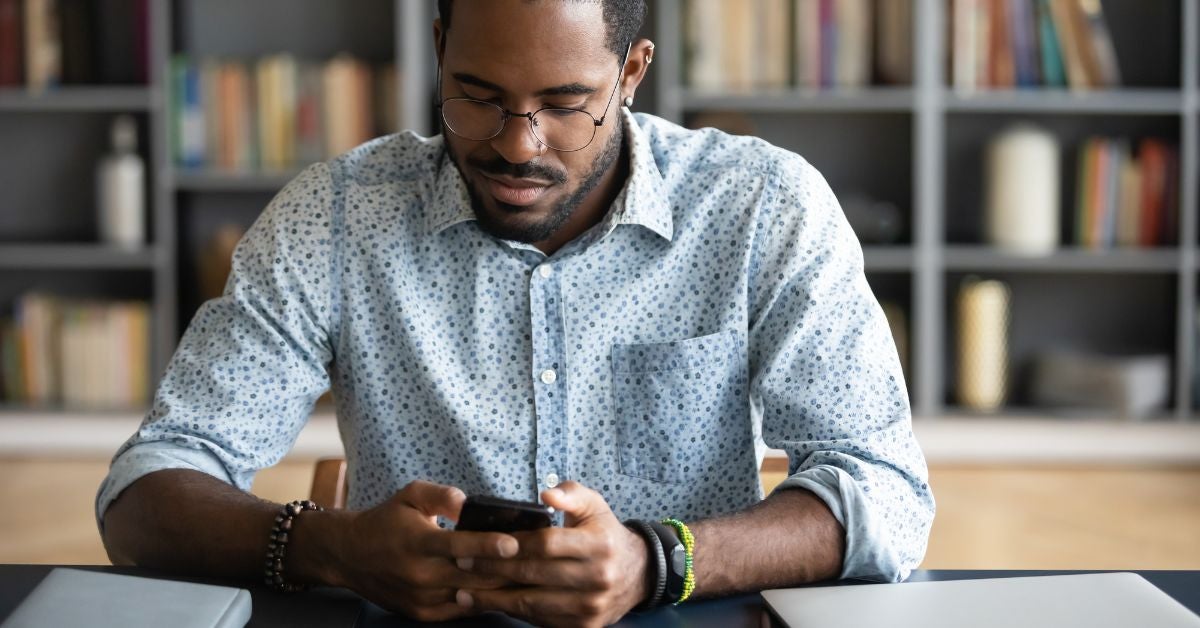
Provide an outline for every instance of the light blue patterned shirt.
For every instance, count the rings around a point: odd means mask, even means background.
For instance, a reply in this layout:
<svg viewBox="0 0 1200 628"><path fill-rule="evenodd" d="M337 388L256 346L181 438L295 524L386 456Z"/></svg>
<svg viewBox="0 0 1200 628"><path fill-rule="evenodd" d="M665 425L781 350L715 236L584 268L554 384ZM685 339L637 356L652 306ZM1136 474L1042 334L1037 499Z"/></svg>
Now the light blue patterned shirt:
<svg viewBox="0 0 1200 628"><path fill-rule="evenodd" d="M289 451L318 397L331 386L349 468L349 507L370 508L417 478L458 486L465 491L528 500L555 483L573 479L601 492L619 518L705 518L746 508L764 497L757 469L767 446L788 452L790 477L779 488L804 488L820 496L847 531L843 577L901 580L922 560L934 511L925 461L913 434L906 390L887 323L865 280L861 250L824 178L802 158L754 138L683 129L654 117L623 112L632 174L604 220L548 257L531 245L495 239L477 227L463 180L437 138L400 134L374 140L334 160L309 167L276 196L239 245L224 296L204 304L190 324L139 431L119 450L97 497L97 517L135 478L166 468L193 468L248 490L256 471L275 464Z"/></svg>

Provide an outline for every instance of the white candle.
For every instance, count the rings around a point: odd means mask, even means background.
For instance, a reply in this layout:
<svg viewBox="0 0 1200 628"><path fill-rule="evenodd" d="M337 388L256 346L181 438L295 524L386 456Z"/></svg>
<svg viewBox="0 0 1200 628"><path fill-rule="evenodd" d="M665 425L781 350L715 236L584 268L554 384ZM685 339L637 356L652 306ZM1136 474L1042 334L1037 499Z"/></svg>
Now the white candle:
<svg viewBox="0 0 1200 628"><path fill-rule="evenodd" d="M1060 239L1060 163L1058 142L1055 136L1024 123L997 136L988 147L986 163L986 241L996 247L1015 254L1038 255L1051 253L1058 246Z"/></svg>

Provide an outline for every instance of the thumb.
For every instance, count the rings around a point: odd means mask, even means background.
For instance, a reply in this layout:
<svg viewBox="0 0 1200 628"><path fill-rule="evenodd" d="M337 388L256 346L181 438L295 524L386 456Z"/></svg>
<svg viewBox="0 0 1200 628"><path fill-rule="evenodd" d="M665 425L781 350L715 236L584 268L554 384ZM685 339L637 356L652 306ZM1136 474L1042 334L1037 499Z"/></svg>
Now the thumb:
<svg viewBox="0 0 1200 628"><path fill-rule="evenodd" d="M466 497L462 490L456 487L418 480L410 483L401 490L398 495L401 502L417 510L426 516L432 519L439 515L454 521L458 520L462 506L465 501Z"/></svg>
<svg viewBox="0 0 1200 628"><path fill-rule="evenodd" d="M575 481L567 481L554 488L545 491L540 495L544 504L563 512L565 516L565 526L572 527L582 525L598 517L611 516L612 512L604 497L597 492Z"/></svg>

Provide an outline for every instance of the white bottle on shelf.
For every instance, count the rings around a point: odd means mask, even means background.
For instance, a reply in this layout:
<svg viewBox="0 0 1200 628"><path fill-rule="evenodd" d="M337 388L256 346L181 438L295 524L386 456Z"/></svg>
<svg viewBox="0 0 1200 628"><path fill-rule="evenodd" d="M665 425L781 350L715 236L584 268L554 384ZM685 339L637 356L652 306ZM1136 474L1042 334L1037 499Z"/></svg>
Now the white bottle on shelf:
<svg viewBox="0 0 1200 628"><path fill-rule="evenodd" d="M127 249L136 249L144 246L146 237L145 164L138 152L137 126L132 116L122 115L114 120L111 129L112 152L101 160L97 168L97 195L100 242Z"/></svg>

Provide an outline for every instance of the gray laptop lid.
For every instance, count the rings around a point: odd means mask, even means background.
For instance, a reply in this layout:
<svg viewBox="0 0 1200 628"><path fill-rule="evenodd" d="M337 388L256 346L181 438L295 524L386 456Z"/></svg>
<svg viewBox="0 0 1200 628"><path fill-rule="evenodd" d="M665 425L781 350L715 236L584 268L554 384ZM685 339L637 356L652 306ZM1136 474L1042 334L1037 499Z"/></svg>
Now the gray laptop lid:
<svg viewBox="0 0 1200 628"><path fill-rule="evenodd" d="M886 626L890 628L958 628L964 626L979 628L1019 627L1028 628L1127 628L1137 626L1154 626L1158 628L1200 628L1200 617L1138 575L1131 573L1105 573L889 584L878 584L763 591L762 596L774 614L791 628L846 628L868 626Z"/></svg>
<svg viewBox="0 0 1200 628"><path fill-rule="evenodd" d="M168 626L172 628L242 628L249 621L251 614L251 599L248 591L236 588L171 581L97 572L58 568L53 570L26 598L0 628L68 627L77 626L92 628L132 628Z"/></svg>

